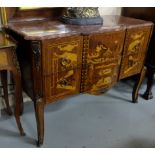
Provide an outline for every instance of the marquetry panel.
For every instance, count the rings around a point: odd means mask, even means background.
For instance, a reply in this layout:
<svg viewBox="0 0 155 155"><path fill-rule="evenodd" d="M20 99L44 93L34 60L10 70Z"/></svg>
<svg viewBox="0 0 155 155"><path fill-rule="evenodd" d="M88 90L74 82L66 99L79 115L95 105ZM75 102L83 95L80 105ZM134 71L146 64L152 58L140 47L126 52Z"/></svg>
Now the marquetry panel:
<svg viewBox="0 0 155 155"><path fill-rule="evenodd" d="M125 42L123 55L129 55L135 53L144 53L146 52L146 48L148 40L150 33L151 29L150 25L149 27L143 27L145 26L141 27L131 28L127 29Z"/></svg>
<svg viewBox="0 0 155 155"><path fill-rule="evenodd" d="M81 71L79 68L75 69L74 69L63 72L58 72L54 73L49 76L44 77L45 79L45 85L46 97L48 101L53 100L65 96L73 94L79 93L80 89L80 87Z"/></svg>
<svg viewBox="0 0 155 155"><path fill-rule="evenodd" d="M145 56L146 54L149 38L151 30L151 27L142 27L138 28L132 28L127 30L126 38L124 47L122 63L121 68L120 75L120 79L136 74L140 73L141 70L143 65Z"/></svg>
<svg viewBox="0 0 155 155"><path fill-rule="evenodd" d="M108 32L97 34L91 35L89 41L89 49L87 57L87 63L95 64L103 62L111 62L116 60L118 55L120 55L122 51L124 40L125 31L124 30L120 30L118 31L114 31Z"/></svg>
<svg viewBox="0 0 155 155"><path fill-rule="evenodd" d="M82 50L83 44L82 36L75 36L73 37L67 37L59 39L52 39L46 42L44 46L45 46L45 57L44 61L45 67L44 75L49 75L58 72L62 72L67 71L71 69L79 68L82 62Z"/></svg>
<svg viewBox="0 0 155 155"><path fill-rule="evenodd" d="M140 54L131 54L129 55L124 57L122 63L120 74L120 79L130 76L135 74L140 73L143 65L143 61L144 61Z"/></svg>
<svg viewBox="0 0 155 155"><path fill-rule="evenodd" d="M84 91L93 92L97 91L104 88L109 88L117 82L118 73L119 69L119 67L117 63L118 62L113 62L113 63L105 65L106 64L103 64L99 63L94 65L92 64L88 66L87 75L87 77L85 81L85 87Z"/></svg>
<svg viewBox="0 0 155 155"><path fill-rule="evenodd" d="M94 92L104 88L108 88L115 84L117 80L118 76L119 68L121 60L121 56L123 47L125 33L126 32L122 30L120 31L115 31L99 34L95 34L90 36L89 41L89 46L86 58L87 60L86 70L86 74L82 75L82 79L84 79L81 85L82 85L82 90L80 91Z"/></svg>

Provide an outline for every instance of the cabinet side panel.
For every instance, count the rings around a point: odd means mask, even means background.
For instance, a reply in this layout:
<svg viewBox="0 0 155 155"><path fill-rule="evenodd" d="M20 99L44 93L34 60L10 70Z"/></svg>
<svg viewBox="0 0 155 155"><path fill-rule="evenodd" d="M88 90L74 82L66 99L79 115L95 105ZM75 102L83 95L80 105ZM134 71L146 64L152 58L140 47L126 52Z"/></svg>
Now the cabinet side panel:
<svg viewBox="0 0 155 155"><path fill-rule="evenodd" d="M119 79L122 79L136 74L140 73L142 68L144 64L145 56L146 58L146 53L148 48L148 44L152 30L152 27L150 26L139 26L141 27L127 29L125 43L124 47L122 63L121 68L120 75Z"/></svg>
<svg viewBox="0 0 155 155"><path fill-rule="evenodd" d="M44 88L45 86L46 101L49 102L71 95L79 93L80 91L81 73L82 61L83 37L81 36L72 36L70 37L58 38L47 40L44 41L43 46L44 51L43 54L43 76L44 74L45 83Z"/></svg>

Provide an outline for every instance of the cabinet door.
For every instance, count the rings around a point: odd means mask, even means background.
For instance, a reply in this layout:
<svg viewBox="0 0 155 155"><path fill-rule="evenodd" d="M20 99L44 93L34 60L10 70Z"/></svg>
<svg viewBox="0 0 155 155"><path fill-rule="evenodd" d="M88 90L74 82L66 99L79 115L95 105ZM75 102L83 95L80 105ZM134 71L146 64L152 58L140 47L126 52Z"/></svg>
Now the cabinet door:
<svg viewBox="0 0 155 155"><path fill-rule="evenodd" d="M82 56L83 40L82 36L74 36L70 37L67 37L56 39L47 40L44 44L44 49L45 53L44 58L44 71L45 85L46 97L48 101L65 96L77 93L80 91L80 80L81 76Z"/></svg>
<svg viewBox="0 0 155 155"><path fill-rule="evenodd" d="M120 30L118 31L107 32L100 34L95 34L90 36L89 41L89 48L88 53L86 57L87 61L87 67L85 75L86 77L84 82L83 91L95 92L103 88L108 88L112 86L112 85L116 83L118 76L119 69L119 65L121 60L121 56L124 40L125 32L124 30Z"/></svg>
<svg viewBox="0 0 155 155"><path fill-rule="evenodd" d="M151 29L151 27L141 27L139 28L133 28L127 29L126 37L125 42L124 50L123 52L123 56L121 68L120 75L119 79L120 79L140 73L141 70L143 66L145 57L146 55L147 48L150 35Z"/></svg>

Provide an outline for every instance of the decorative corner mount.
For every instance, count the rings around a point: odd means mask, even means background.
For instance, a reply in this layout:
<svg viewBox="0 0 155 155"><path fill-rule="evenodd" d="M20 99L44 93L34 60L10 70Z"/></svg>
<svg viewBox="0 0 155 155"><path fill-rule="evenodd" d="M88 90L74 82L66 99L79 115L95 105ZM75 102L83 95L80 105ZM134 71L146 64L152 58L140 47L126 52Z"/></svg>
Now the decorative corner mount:
<svg viewBox="0 0 155 155"><path fill-rule="evenodd" d="M34 64L38 72L40 70L41 62L40 58L41 60L41 45L39 41L32 41L32 49L34 56Z"/></svg>

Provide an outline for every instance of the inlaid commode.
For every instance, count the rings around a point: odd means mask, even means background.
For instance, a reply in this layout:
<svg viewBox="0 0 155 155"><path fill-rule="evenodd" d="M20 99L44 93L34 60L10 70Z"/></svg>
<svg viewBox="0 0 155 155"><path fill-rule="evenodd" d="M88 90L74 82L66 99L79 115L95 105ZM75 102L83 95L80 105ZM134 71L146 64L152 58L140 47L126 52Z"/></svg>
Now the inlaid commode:
<svg viewBox="0 0 155 155"><path fill-rule="evenodd" d="M34 102L38 133L38 145L43 144L44 134L44 107L48 104L68 96L82 93L99 94L106 91L116 84L120 80L137 74L137 80L133 89L132 101L136 103L138 96L138 91L145 73L144 62L153 27L151 22L120 16L103 16L103 25L80 26L63 24L57 19L51 19L50 13L48 17L48 12L57 8L47 8L42 11L47 12L45 18L42 19L33 13L39 10L30 10L31 16L35 16L32 21L29 15L16 8L16 12L12 10L15 16L9 16L9 12L5 11L8 13L8 22L5 28L6 32L13 36L18 41L17 53L21 69L23 85L24 91L31 97ZM29 19L25 23L25 19ZM19 15L21 11L21 17Z"/></svg>

